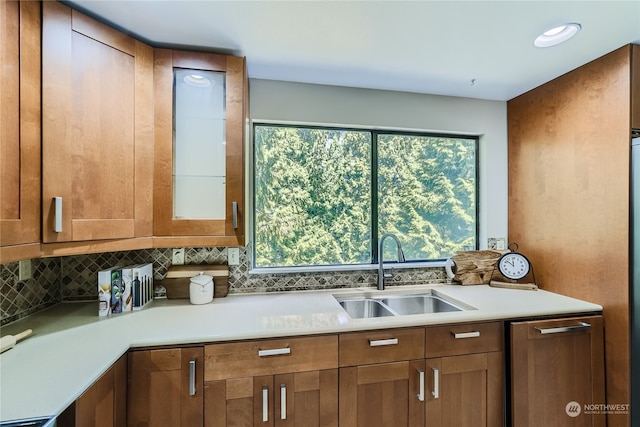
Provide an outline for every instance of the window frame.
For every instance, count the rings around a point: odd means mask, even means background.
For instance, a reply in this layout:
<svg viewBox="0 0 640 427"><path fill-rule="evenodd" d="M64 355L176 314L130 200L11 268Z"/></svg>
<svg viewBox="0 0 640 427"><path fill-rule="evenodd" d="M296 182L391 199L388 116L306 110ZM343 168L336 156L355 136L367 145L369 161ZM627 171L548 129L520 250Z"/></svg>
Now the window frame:
<svg viewBox="0 0 640 427"><path fill-rule="evenodd" d="M454 138L473 140L475 152L474 166L475 176L475 205L474 250L479 249L480 227L480 135L476 134L437 132L366 126L347 126L335 124L304 123L283 121L257 120L251 122L250 137L250 156L251 160L249 182L249 204L250 208L249 233L251 245L250 268L251 274L324 272L331 271L349 271L372 270L378 268L378 245L379 239L378 214L378 136L383 135L397 135L413 137ZM256 127L260 126L313 129L339 131L346 131L369 132L371 136L370 156L371 168L371 262L358 264L309 265L262 267L256 267L256 246L255 201L256 177L255 172L256 158L255 141ZM443 267L447 259L434 259L432 260L409 260L403 263L399 263L392 261L384 261L385 264L393 264L395 269L430 267Z"/></svg>

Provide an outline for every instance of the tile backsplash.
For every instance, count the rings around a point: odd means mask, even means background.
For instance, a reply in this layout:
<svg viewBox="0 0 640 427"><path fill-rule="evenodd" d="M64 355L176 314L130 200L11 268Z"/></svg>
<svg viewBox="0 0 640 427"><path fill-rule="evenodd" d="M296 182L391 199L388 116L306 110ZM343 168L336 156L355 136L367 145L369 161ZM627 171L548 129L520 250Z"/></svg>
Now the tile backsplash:
<svg viewBox="0 0 640 427"><path fill-rule="evenodd" d="M117 252L37 259L32 260L33 277L23 282L19 281L19 262L0 265L0 327L63 301L86 301L97 300L96 276L98 271L114 266L153 262L155 279L162 279L171 265L172 249L150 249L145 250ZM276 274L249 274L251 248L249 246L240 248L240 264L236 266L229 266L229 293L267 292L295 290L328 289L361 286L375 286L377 282L377 270L356 271ZM388 285L402 285L424 283L444 283L448 281L444 268L432 268L406 269L397 270ZM227 247L209 247L207 248L186 248L185 253L185 264L227 264Z"/></svg>

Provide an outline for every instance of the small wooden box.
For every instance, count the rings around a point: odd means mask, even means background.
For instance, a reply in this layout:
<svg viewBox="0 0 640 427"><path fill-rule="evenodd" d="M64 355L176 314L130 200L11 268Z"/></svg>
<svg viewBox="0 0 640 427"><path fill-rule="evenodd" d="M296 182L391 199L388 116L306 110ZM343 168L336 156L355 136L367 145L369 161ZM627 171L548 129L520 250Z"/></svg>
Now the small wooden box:
<svg viewBox="0 0 640 427"><path fill-rule="evenodd" d="M201 272L213 277L214 285L214 298L225 297L228 293L228 281L229 271L227 265L197 264L199 265L175 265L170 267L165 278L156 283L165 287L168 299L189 299L190 295L189 289L190 285L190 279Z"/></svg>

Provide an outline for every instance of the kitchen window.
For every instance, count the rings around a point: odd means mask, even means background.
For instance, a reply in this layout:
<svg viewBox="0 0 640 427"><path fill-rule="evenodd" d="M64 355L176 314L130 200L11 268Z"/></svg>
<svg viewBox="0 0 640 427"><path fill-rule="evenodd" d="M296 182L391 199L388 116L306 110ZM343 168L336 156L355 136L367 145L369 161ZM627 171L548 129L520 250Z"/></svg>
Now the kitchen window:
<svg viewBox="0 0 640 427"><path fill-rule="evenodd" d="M459 251L477 248L478 236L477 206L478 194L478 137L468 136L374 130L256 123L254 129L253 255L255 268L333 266L359 266L378 263L378 238L388 232L396 234L401 242L407 262L444 260ZM395 247L384 247L385 260L395 260Z"/></svg>

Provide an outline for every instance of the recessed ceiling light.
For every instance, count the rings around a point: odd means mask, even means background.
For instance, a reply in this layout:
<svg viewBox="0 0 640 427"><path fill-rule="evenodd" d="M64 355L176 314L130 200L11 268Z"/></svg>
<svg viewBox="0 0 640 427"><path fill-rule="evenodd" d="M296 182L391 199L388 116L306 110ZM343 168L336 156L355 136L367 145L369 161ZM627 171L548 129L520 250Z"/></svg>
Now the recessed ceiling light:
<svg viewBox="0 0 640 427"><path fill-rule="evenodd" d="M534 44L537 47L549 47L557 45L570 39L580 31L581 25L577 23L569 23L551 29L541 34L535 39Z"/></svg>
<svg viewBox="0 0 640 427"><path fill-rule="evenodd" d="M195 74L191 74L184 77L184 81L189 85L199 87L207 87L211 85L211 81L205 77L201 75Z"/></svg>

